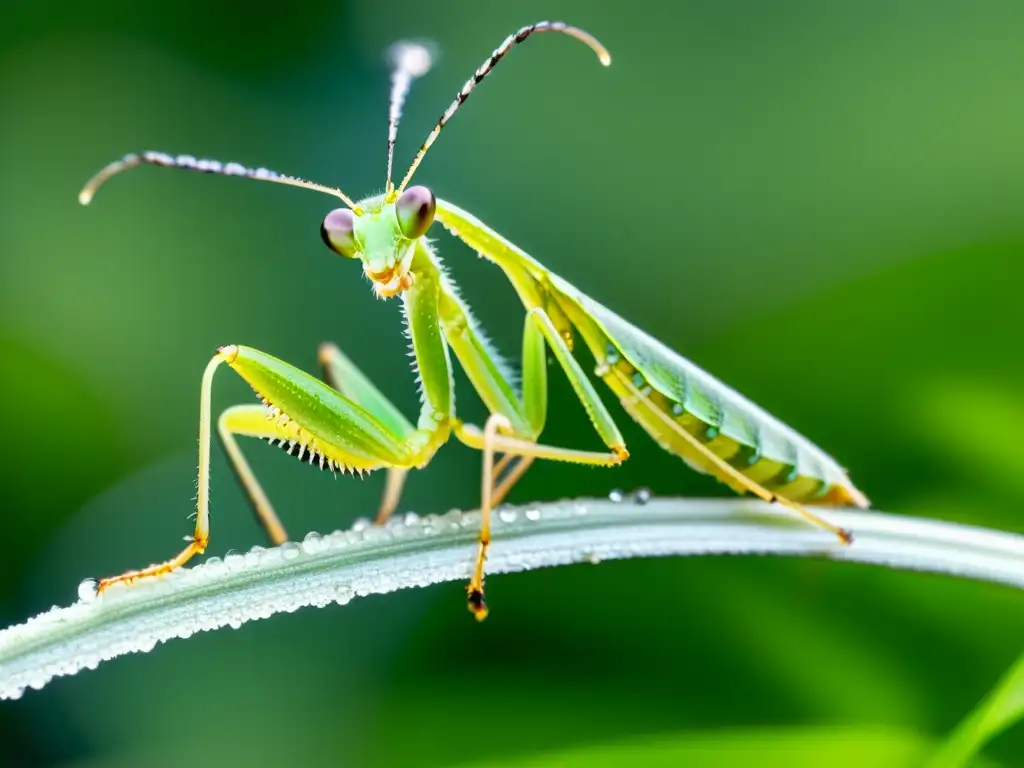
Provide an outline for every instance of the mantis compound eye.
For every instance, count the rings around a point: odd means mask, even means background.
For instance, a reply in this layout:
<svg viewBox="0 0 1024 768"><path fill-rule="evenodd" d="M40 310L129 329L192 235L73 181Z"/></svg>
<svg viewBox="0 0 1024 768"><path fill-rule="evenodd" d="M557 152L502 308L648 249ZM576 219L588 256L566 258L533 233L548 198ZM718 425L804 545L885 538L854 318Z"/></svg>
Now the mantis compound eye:
<svg viewBox="0 0 1024 768"><path fill-rule="evenodd" d="M348 208L339 208L330 212L324 219L321 226L321 236L323 241L330 249L347 258L354 258L356 250L356 243L354 233L354 213Z"/></svg>
<svg viewBox="0 0 1024 768"><path fill-rule="evenodd" d="M436 199L431 190L423 186L414 186L406 190L395 203L398 222L403 235L411 240L422 236L426 233L433 221L436 208Z"/></svg>

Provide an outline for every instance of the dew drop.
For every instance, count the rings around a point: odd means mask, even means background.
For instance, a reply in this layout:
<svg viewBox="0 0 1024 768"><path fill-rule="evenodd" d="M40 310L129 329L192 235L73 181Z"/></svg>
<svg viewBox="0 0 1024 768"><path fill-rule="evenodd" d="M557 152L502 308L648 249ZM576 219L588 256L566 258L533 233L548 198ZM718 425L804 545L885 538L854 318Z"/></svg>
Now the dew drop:
<svg viewBox="0 0 1024 768"><path fill-rule="evenodd" d="M324 541L320 534L316 532L309 532L304 538L301 547L302 551L310 555L315 554L324 548Z"/></svg>
<svg viewBox="0 0 1024 768"><path fill-rule="evenodd" d="M92 602L98 597L97 587L98 585L95 579L88 578L84 580L78 585L77 594L81 602Z"/></svg>
<svg viewBox="0 0 1024 768"><path fill-rule="evenodd" d="M332 547L342 547L348 545L350 542L350 533L347 531L341 531L339 530L332 533L325 537L323 541L325 548Z"/></svg>
<svg viewBox="0 0 1024 768"><path fill-rule="evenodd" d="M420 517L417 513L410 511L405 514L404 519L404 523L406 527L414 527L420 524Z"/></svg>
<svg viewBox="0 0 1024 768"><path fill-rule="evenodd" d="M299 544L289 541L280 545L280 552L284 560L295 560L301 553L302 549Z"/></svg>
<svg viewBox="0 0 1024 768"><path fill-rule="evenodd" d="M334 602L339 605L344 605L351 601L354 595L353 590L347 585L338 585L334 591Z"/></svg>
<svg viewBox="0 0 1024 768"><path fill-rule="evenodd" d="M595 565L599 564L601 561L601 557L595 552L589 552L584 555L584 560L589 563Z"/></svg>
<svg viewBox="0 0 1024 768"><path fill-rule="evenodd" d="M454 526L462 526L465 522L465 516L463 512L456 508L452 508L442 515L444 519Z"/></svg>
<svg viewBox="0 0 1024 768"><path fill-rule="evenodd" d="M362 531L363 540L367 542L377 542L389 540L393 537L392 533L388 531L385 527L377 525L371 525Z"/></svg>
<svg viewBox="0 0 1024 768"><path fill-rule="evenodd" d="M502 508L498 513L499 519L504 523L513 523L518 517L516 510L508 508Z"/></svg>
<svg viewBox="0 0 1024 768"><path fill-rule="evenodd" d="M618 489L614 489L609 493L608 498L611 502L615 503L619 503L623 501L624 495L622 491Z"/></svg>
<svg viewBox="0 0 1024 768"><path fill-rule="evenodd" d="M275 548L268 549L265 554L261 557L260 562L263 565L271 565L284 560L283 554L278 547L273 547Z"/></svg>
<svg viewBox="0 0 1024 768"><path fill-rule="evenodd" d="M224 562L227 569L232 571L239 570L244 567L245 559L243 555L235 552L230 552L224 556Z"/></svg>
<svg viewBox="0 0 1024 768"><path fill-rule="evenodd" d="M539 509L535 508L526 509L525 516L529 521L539 521L541 517L541 513Z"/></svg>
<svg viewBox="0 0 1024 768"><path fill-rule="evenodd" d="M372 523L368 518L362 517L364 518L359 518L354 521L351 527L351 530L356 532L363 531L371 527Z"/></svg>
<svg viewBox="0 0 1024 768"><path fill-rule="evenodd" d="M652 494L649 488L642 487L637 489L636 489L632 495L632 500L639 505L645 505L651 500Z"/></svg>
<svg viewBox="0 0 1024 768"><path fill-rule="evenodd" d="M605 363L608 365L613 365L619 362L620 358L620 355L617 349L613 344L609 343L606 350L605 357Z"/></svg>
<svg viewBox="0 0 1024 768"><path fill-rule="evenodd" d="M463 526L464 517L461 511L452 509L435 519L435 526L439 532L445 532L458 529Z"/></svg>

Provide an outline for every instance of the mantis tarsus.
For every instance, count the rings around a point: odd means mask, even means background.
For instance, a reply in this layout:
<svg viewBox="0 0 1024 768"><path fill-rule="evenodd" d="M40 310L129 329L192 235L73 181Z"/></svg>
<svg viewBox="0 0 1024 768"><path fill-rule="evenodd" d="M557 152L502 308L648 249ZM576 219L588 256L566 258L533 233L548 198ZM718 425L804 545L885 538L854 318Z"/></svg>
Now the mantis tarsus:
<svg viewBox="0 0 1024 768"><path fill-rule="evenodd" d="M422 408L415 426L331 343L319 351L324 381L253 348L233 345L220 348L206 368L201 385L198 497L196 527L184 550L171 560L100 581L98 590L166 573L205 551L209 540L208 493L212 382L216 369L224 362L252 386L263 405L235 405L222 413L216 424L225 450L272 542L283 543L288 536L235 439L239 435L265 439L324 469L361 472L385 468L389 472L376 522L383 523L397 506L408 470L425 467L451 435L483 453L481 529L474 571L467 589L468 607L479 620L485 618L484 565L490 538L490 514L536 458L614 467L629 458L620 431L573 352L574 333L583 339L596 361L595 375L608 385L628 412L663 448L736 490L780 503L849 544L851 535L810 511L803 504L868 507L868 501L832 457L732 389L587 296L461 208L438 198L426 186L407 186L428 149L464 101L510 49L536 32L562 32L590 46L605 67L611 63L607 50L587 32L560 22L539 22L510 35L475 72L429 134L397 189L391 179L393 153L402 106L412 81L430 69L430 54L421 44L401 43L394 45L385 193L356 202L337 189L266 170L153 152L131 154L101 170L79 194L86 205L100 185L119 171L146 164L263 180L315 190L340 198L346 205L328 213L321 226L322 240L334 252L360 261L379 298L400 296L422 395ZM435 219L463 242L503 270L526 308L520 388L487 340L425 235ZM548 351L566 375L607 450L596 452L539 443L546 420ZM491 414L482 428L463 423L455 416L450 349Z"/></svg>

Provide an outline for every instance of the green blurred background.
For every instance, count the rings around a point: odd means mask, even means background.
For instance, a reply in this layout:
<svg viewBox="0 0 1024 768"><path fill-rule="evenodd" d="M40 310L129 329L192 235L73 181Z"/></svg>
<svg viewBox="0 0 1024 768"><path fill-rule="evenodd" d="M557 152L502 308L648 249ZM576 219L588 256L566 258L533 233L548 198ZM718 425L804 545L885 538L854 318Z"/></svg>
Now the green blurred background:
<svg viewBox="0 0 1024 768"><path fill-rule="evenodd" d="M317 344L333 339L411 416L418 405L395 302L375 301L357 266L326 251L317 229L332 200L267 184L145 169L117 178L88 209L76 204L78 188L98 167L130 150L155 149L262 165L333 184L360 198L384 186L388 80L382 52L397 37L433 38L443 52L435 70L412 88L395 161L400 170L467 76L506 34L533 20L560 18L592 30L613 52L607 71L578 43L545 35L517 50L467 104L431 151L416 179L473 212L574 283L725 380L838 456L879 509L1023 530L1024 120L1024 3L753 0L713 2L340 2L13 2L0 22L0 332L4 556L0 563L0 620L5 625L74 599L77 582L170 556L191 525L200 372L217 345L251 344L313 372ZM621 562L490 579L491 619L478 627L464 609L461 583L373 598L178 641L0 704L0 763L7 766L622 764L695 765L911 765L981 697L1024 646L1021 595L996 586L822 562L732 558ZM538 464L516 489L511 501L546 500L648 486L657 494L724 495L726 490L664 453L622 415L632 459L616 471ZM375 509L384 477L337 481L256 445L249 453L292 533L339 528ZM441 254L502 350L517 355L524 313L500 273L437 229ZM409 481L403 507L425 513L476 505L480 456L454 443ZM265 542L218 448L213 462L213 554ZM552 375L550 441L573 445L595 441L565 379ZM1000 736L986 753L1001 765L1024 765L1024 731ZM252 398L244 383L225 375L215 391L218 407ZM460 375L460 415L479 421L484 411Z"/></svg>

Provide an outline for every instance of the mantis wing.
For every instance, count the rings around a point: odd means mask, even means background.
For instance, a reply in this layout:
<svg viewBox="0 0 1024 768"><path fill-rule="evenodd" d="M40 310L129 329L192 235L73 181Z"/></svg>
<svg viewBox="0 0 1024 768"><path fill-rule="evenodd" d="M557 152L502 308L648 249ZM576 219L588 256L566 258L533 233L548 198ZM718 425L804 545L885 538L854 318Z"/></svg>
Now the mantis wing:
<svg viewBox="0 0 1024 768"><path fill-rule="evenodd" d="M682 457L696 470L711 473L736 490L750 490L752 483L793 499L811 498L822 503L868 507L869 503L832 456L729 386L550 271L524 251L454 204L438 199L436 218L451 232L504 271L527 308L541 306L547 310L564 336L570 337L575 326L598 362L598 372L623 400L623 405L664 448ZM641 407L634 401L645 400Z"/></svg>

